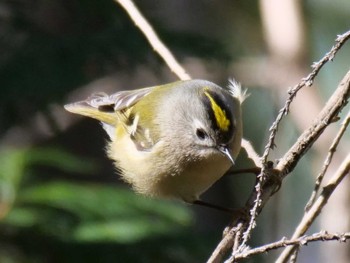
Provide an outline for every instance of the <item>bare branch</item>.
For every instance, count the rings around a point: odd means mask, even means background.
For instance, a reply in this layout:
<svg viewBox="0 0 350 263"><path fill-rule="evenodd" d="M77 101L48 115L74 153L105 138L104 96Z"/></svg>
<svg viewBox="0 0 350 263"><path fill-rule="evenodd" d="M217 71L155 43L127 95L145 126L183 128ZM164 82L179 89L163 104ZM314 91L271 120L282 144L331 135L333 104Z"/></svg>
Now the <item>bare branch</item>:
<svg viewBox="0 0 350 263"><path fill-rule="evenodd" d="M182 80L192 79L186 72L183 67L179 64L168 48L164 45L155 32L152 27L139 11L131 0L113 0L118 3L124 8L136 25L141 31L145 36L153 48L162 58L171 70Z"/></svg>
<svg viewBox="0 0 350 263"><path fill-rule="evenodd" d="M245 149L248 156L254 163L256 167L261 167L261 159L259 155L257 154L252 145L249 141L243 138L241 144L244 149Z"/></svg>
<svg viewBox="0 0 350 263"><path fill-rule="evenodd" d="M291 103L296 96L299 90L305 86L312 86L314 79L323 66L329 61L333 60L335 54L339 51L342 46L350 37L350 30L345 33L337 37L336 43L326 55L322 59L317 62L314 62L312 66L313 70L307 77L303 78L301 82L300 82L288 91L289 97L286 101L284 107L280 110L278 115L275 121L270 128L270 135L269 140L267 144L262 158L264 163L266 163L268 155L271 149L273 149L275 145L274 141L281 121L283 117L289 113L289 108Z"/></svg>
<svg viewBox="0 0 350 263"><path fill-rule="evenodd" d="M241 232L243 225L242 223L238 223L236 227L228 228L230 227L226 228L229 229L224 233L224 237L226 237L220 243L218 247L213 253L211 257L207 262L208 263L219 263L223 261L221 259L225 256L227 249L227 247L234 247L236 236L240 237L241 236Z"/></svg>
<svg viewBox="0 0 350 263"><path fill-rule="evenodd" d="M299 237L304 234L314 221L321 211L336 188L345 177L347 175L350 173L350 154L344 159L338 170L329 181L327 185L323 189L321 195L317 199L315 203L310 207L309 211L305 213L300 223L297 227L292 237L294 239ZM282 263L287 262L288 258L292 254L296 247L297 246L293 246L285 249L277 260L276 263Z"/></svg>
<svg viewBox="0 0 350 263"><path fill-rule="evenodd" d="M347 128L350 122L350 111L349 111L344 121L343 122L341 127L338 133L334 139L330 148L329 149L327 156L321 171L318 175L315 183L315 187L309 200L305 208L305 211L308 211L315 200L319 190L325 174L326 173L331 162L334 154L336 151L337 147Z"/></svg>
<svg viewBox="0 0 350 263"><path fill-rule="evenodd" d="M346 242L346 240L350 239L350 232L342 233L343 234L328 233L325 231L320 231L320 232L310 235L292 239L283 238L279 241L275 242L252 249L247 250L241 253L235 255L235 258L231 257L227 262L233 262L234 260L238 260L247 258L253 255L256 255L268 252L279 248L283 248L287 246L304 246L311 242L322 241L335 241Z"/></svg>
<svg viewBox="0 0 350 263"><path fill-rule="evenodd" d="M298 162L302 157L309 149L322 133L327 126L334 122L341 110L344 108L348 101L350 96L350 70L345 76L334 93L318 116L314 121L312 125L305 131L302 134L297 141L284 156L277 165L276 169L280 170L282 178L285 176L292 171Z"/></svg>
<svg viewBox="0 0 350 263"><path fill-rule="evenodd" d="M350 31L349 31L337 37L336 43L332 48L321 60L317 62L312 65L313 70L307 77L302 79L298 84L288 91L289 96L285 103L284 107L280 110L278 115L275 121L270 128L270 133L269 140L265 148L264 152L262 156L262 169L260 174L258 177L258 181L255 187L256 193L256 199L252 208L250 211L250 221L247 229L243 235L243 239L238 251L241 251L245 246L250 236L251 231L255 228L256 224L255 222L258 214L258 210L261 205L261 199L263 194L261 190L267 175L267 159L269 155L271 149L273 149L275 145L275 138L281 121L283 117L289 113L289 108L291 103L297 94L300 89L306 86L312 86L314 79L323 66L329 61L331 61L344 43L350 38ZM283 172L287 175L290 171L288 170L295 167L291 167L292 164L296 165L298 161L308 149L306 147L304 152L298 156L300 158L294 162L290 162L290 166ZM320 134L314 139L317 139ZM328 124L323 126L325 128ZM314 143L312 142L309 147ZM321 129L321 134L323 131Z"/></svg>
<svg viewBox="0 0 350 263"><path fill-rule="evenodd" d="M310 127L303 133L301 135L297 141L279 162L276 168L272 170L265 167L265 172L268 176L272 172L274 177L278 176L281 180L292 171L301 158L309 149L316 140L322 133L326 127L330 124L348 102L350 95L350 70L345 76L334 93L318 116ZM246 206L247 210L252 210L251 214L256 210L256 215L259 214L271 195L276 189L276 185L269 180L257 185L255 190L248 199ZM223 259L219 257L223 255L231 248L224 245L227 244L232 244L233 240L230 241L231 236L226 235L222 240L214 251L208 262L219 262ZM255 222L250 219L248 223L246 219L241 219L236 222L243 222L242 227L248 229L253 229ZM234 253L240 253L245 249L245 245L242 241L237 252L236 250ZM223 251L215 251L217 250L225 250Z"/></svg>

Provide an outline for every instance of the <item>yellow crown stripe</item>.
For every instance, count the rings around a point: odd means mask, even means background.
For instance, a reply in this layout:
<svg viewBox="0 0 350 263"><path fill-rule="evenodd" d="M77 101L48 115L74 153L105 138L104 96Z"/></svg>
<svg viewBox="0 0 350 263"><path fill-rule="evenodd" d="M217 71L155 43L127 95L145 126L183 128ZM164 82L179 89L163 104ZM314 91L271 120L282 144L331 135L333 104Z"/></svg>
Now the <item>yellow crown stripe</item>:
<svg viewBox="0 0 350 263"><path fill-rule="evenodd" d="M217 124L220 129L224 131L228 131L230 125L230 121L227 117L226 112L219 106L211 95L206 91L203 93L209 98L214 114L216 121Z"/></svg>

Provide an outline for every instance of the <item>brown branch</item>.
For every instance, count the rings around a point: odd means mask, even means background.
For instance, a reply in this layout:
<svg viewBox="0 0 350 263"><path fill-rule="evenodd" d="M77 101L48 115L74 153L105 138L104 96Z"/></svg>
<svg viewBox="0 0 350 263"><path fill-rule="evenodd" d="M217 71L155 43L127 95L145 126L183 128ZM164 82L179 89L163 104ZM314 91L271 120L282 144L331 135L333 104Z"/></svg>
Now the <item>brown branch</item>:
<svg viewBox="0 0 350 263"><path fill-rule="evenodd" d="M300 89L306 86L310 87L313 83L314 79L323 66L329 61L332 61L335 55L340 49L345 42L350 38L350 31L348 31L343 34L338 36L336 40L335 39L336 43L326 55L322 59L317 62L314 62L312 66L313 70L307 77L303 78L301 82L300 82L288 91L289 96L285 103L284 107L280 110L278 115L275 121L270 128L270 136L263 155L263 163L265 163L267 159L270 149L273 149L275 145L275 138L281 121L283 117L289 113L289 108L291 103L297 94Z"/></svg>
<svg viewBox="0 0 350 263"><path fill-rule="evenodd" d="M350 30L342 35L338 36L336 40L336 43L326 55L319 61L313 64L313 71L293 88L288 91L289 95L284 106L280 111L275 121L271 126L269 140L265 148L262 158L262 168L261 173L258 177L258 181L255 187L256 193L256 198L250 211L250 219L248 227L243 235L243 239L238 251L242 250L244 248L250 237L251 232L257 224L255 223L259 208L262 204L261 199L263 194L262 192L262 187L265 183L266 177L268 175L267 168L267 159L271 149L275 147L275 139L279 125L283 117L289 113L289 108L291 103L300 89L306 86L311 86L316 76L321 69L327 62L332 60L341 47L350 37ZM309 144L304 144L299 141L294 145L304 147L304 151L300 151L300 155L289 155L289 159L287 154L282 160L288 161L286 163L279 163L279 167L277 169L284 167L282 174L282 177L292 171L299 160L308 150L312 145L313 143L323 131L323 130L329 123L328 121L327 123L314 139L309 141ZM293 146L289 152L293 154ZM335 116L331 116L330 122ZM302 145L309 145L305 147Z"/></svg>
<svg viewBox="0 0 350 263"><path fill-rule="evenodd" d="M315 186L313 191L308 202L307 203L304 211L308 211L315 200L319 191L321 184L331 162L334 154L336 151L337 147L347 128L350 122L350 111L349 111L344 121L343 122L341 127L338 133L334 139L330 148L329 149L327 156L325 160L321 171L318 175L316 179Z"/></svg>
<svg viewBox="0 0 350 263"><path fill-rule="evenodd" d="M329 181L327 185L323 189L321 195L317 198L316 202L312 205L307 213L305 213L300 223L297 227L291 239L297 238L304 234L314 221L321 211L336 188L345 177L345 176L350 174L350 154L349 154L342 163L338 170ZM293 252L297 248L294 246L285 249L277 260L276 262L279 263L287 262L288 258Z"/></svg>
<svg viewBox="0 0 350 263"><path fill-rule="evenodd" d="M254 163L256 167L261 167L261 157L257 154L252 145L249 141L243 138L242 140L242 144L241 144L244 149L245 149L248 156Z"/></svg>
<svg viewBox="0 0 350 263"><path fill-rule="evenodd" d="M334 93L318 116L310 127L303 133L301 135L297 141L279 162L275 169L266 169L267 174L267 178L271 177L269 173L274 177L278 177L282 180L286 175L293 171L296 165L304 154L309 150L312 145L325 129L334 119L348 102L350 95L350 70L345 76ZM247 202L246 207L247 210L257 207L256 214L259 214L271 195L275 190L277 186L268 179L261 184L260 188L256 188ZM225 236L223 238L207 262L220 262L223 260L220 256L224 254L231 248L223 244L231 244L234 242L226 239L231 239L231 236ZM242 227L248 229L252 221L247 222L247 219L240 219L236 222L243 222ZM233 253L241 253L245 247L242 242L238 250ZM260 198L258 198L260 192Z"/></svg>
<svg viewBox="0 0 350 263"><path fill-rule="evenodd" d="M131 0L113 0L120 4L126 11L129 15L132 20L135 24L141 31L149 42L152 47L160 56L165 62L170 69L182 80L192 79L186 72L183 67L179 64L173 55L160 39L155 32L152 27L148 22L143 16Z"/></svg>
<svg viewBox="0 0 350 263"><path fill-rule="evenodd" d="M283 248L289 246L304 246L311 242L322 241L335 241L346 242L346 240L350 239L350 232L342 233L343 234L328 233L325 231L320 231L320 232L310 235L292 239L283 238L278 241L252 249L247 250L238 254L237 253L233 259L233 257L229 258L228 262L233 262L234 260L238 260L247 258L251 256L265 253L276 249Z"/></svg>
<svg viewBox="0 0 350 263"><path fill-rule="evenodd" d="M332 96L328 101L326 105L315 120L311 126L305 131L302 134L297 141L284 156L277 165L276 169L280 170L282 178L293 170L298 162L323 132L325 128L336 120L337 116L345 106L347 104L350 94L350 70L345 76Z"/></svg>
<svg viewBox="0 0 350 263"><path fill-rule="evenodd" d="M288 91L289 95L284 106L280 111L275 121L270 128L270 133L269 140L265 148L264 152L262 156L262 168L261 173L258 177L258 181L255 187L256 193L256 198L250 211L250 219L249 224L246 230L243 235L243 239L238 251L240 251L244 248L250 237L251 231L255 228L256 224L256 217L258 216L258 212L259 208L262 204L261 199L263 195L262 191L262 187L265 183L266 178L267 174L267 159L269 155L271 149L273 149L275 145L275 138L281 121L283 117L289 113L289 108L291 103L294 99L300 89L306 86L311 86L315 77L321 69L328 61L332 60L341 47L350 37L350 30L344 34L336 38L336 43L328 53L319 61L312 65L313 71L305 78L294 87ZM295 166L298 162L294 162ZM286 170L286 174L289 172Z"/></svg>

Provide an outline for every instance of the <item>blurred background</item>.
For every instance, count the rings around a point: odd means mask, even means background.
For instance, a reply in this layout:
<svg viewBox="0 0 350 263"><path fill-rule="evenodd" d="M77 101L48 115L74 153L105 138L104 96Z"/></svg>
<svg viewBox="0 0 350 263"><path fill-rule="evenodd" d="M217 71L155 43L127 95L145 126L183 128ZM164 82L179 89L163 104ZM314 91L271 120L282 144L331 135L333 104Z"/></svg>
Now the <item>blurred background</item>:
<svg viewBox="0 0 350 263"><path fill-rule="evenodd" d="M121 181L104 151L107 135L96 121L72 115L62 109L63 104L86 98L94 92L112 93L119 90L132 89L161 84L177 80L121 8L112 0L69 1L59 0L0 0L0 263L33 262L204 262L214 249L231 218L226 214L205 208L189 206L180 202L150 199L134 194L130 188ZM311 71L310 65L329 51L337 35L350 29L350 4L348 0L319 1L273 0L250 1L138 0L137 5L165 43L192 77L206 79L225 87L232 76L248 89L250 96L244 103L244 137L251 141L257 152L261 155L267 141L269 128L285 100L288 88L296 84ZM340 123L331 126L302 160L261 214L250 245L255 246L271 242L292 234L303 213L303 208L311 193L314 182ZM315 85L300 92L292 106L290 115L283 121L277 137L277 147L269 157L273 162L282 156L304 129L308 127L349 68L350 44L346 43L333 62L326 65L316 79ZM254 175L242 174L223 178L204 194L203 199L210 202L237 208L242 207L253 188L255 180ZM310 233L324 229L334 232L344 232L350 230L349 177L336 192ZM298 262L350 262L350 243L318 243L301 249ZM350 137L347 131L335 156L335 160L327 176L331 175L349 150ZM253 258L248 262L272 262L279 253L271 253ZM237 162L237 169L253 166L243 150Z"/></svg>

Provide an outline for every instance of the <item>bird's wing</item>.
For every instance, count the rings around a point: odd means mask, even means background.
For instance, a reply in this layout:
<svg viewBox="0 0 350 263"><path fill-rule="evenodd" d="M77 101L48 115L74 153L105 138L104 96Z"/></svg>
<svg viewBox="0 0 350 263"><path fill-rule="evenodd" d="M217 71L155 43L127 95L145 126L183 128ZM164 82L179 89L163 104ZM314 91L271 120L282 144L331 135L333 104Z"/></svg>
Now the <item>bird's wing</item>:
<svg viewBox="0 0 350 263"><path fill-rule="evenodd" d="M109 95L102 93L98 93L94 94L87 99L83 101L79 101L74 103L68 104L64 106L66 110L73 113L82 115L96 119L108 124L114 125L117 122L115 113L124 109L126 109L132 106L151 92L154 87L147 87L149 88L136 89L138 90L122 91Z"/></svg>
<svg viewBox="0 0 350 263"><path fill-rule="evenodd" d="M116 112L132 106L140 100L146 96L152 91L153 87L145 88L135 90L121 91L108 96L109 95L103 94L95 94L90 97L86 101L89 105L102 111L112 111Z"/></svg>

